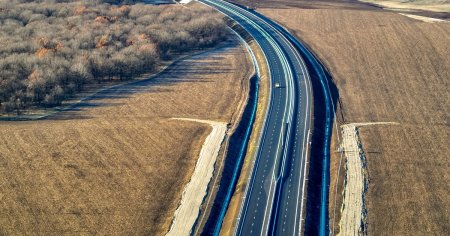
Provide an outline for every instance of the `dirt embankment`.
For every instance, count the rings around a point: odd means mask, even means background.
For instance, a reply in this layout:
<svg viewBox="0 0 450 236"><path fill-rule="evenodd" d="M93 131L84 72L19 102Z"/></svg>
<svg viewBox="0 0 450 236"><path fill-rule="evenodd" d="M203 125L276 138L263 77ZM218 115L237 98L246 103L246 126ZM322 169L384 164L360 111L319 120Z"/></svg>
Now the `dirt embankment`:
<svg viewBox="0 0 450 236"><path fill-rule="evenodd" d="M340 126L342 130L341 135L342 139L339 151L342 152L345 158L345 174L343 199L343 203L340 210L342 216L339 225L339 235L360 235L364 233L364 228L366 221L366 211L364 203L364 196L368 182L365 156L364 149L359 136L359 127L373 125L393 125L398 123L388 122L377 122L373 123L351 123ZM336 213L334 208L332 216ZM331 228L335 228L333 224Z"/></svg>
<svg viewBox="0 0 450 236"><path fill-rule="evenodd" d="M204 142L193 173L189 182L184 189L181 202L175 213L173 222L167 236L186 235L190 235L199 214L201 205L207 193L207 188L213 175L214 170L214 166L227 130L227 123L204 120L184 118L174 118L178 120L202 123L211 125L212 130Z"/></svg>
<svg viewBox="0 0 450 236"><path fill-rule="evenodd" d="M315 52L331 73L340 95L340 106L337 119L340 124L355 122L398 122L396 126L366 126L359 129L360 138L366 155L369 183L366 196L367 210L367 225L366 232L371 235L378 234L399 235L418 234L425 235L430 233L443 235L449 232L450 177L447 173L448 169L450 148L449 109L450 91L448 90L450 74L450 23L428 23L412 19L393 12L348 1L322 1L314 2L300 1L282 6L273 4L274 8L257 9L261 12L288 27ZM331 160L330 205L330 219L337 222L330 222L330 226L334 225L334 233L338 232L340 214L333 215L335 196L338 210L342 203L343 179L340 175L337 192L335 188L340 157L337 151L338 144L334 142Z"/></svg>
<svg viewBox="0 0 450 236"><path fill-rule="evenodd" d="M77 108L40 121L14 122L0 122L0 228L0 233L5 235L34 233L45 235L78 234L162 235L168 232L174 213L180 202L184 186L189 182L199 155L203 142L212 129L208 125L200 123L170 120L171 117L188 117L220 121L230 123L235 115L236 108L244 96L242 92L251 66L245 51L234 39L223 47L187 58L174 64L168 71L153 79L115 88L80 104Z"/></svg>
<svg viewBox="0 0 450 236"><path fill-rule="evenodd" d="M345 154L346 164L345 172L346 170L345 180L343 205L341 206L342 216L339 226L340 228L339 235L360 235L362 230L361 227L363 220L363 202L364 186L365 182L363 164L363 151L357 131L356 126L352 124L341 125L342 133L341 151Z"/></svg>

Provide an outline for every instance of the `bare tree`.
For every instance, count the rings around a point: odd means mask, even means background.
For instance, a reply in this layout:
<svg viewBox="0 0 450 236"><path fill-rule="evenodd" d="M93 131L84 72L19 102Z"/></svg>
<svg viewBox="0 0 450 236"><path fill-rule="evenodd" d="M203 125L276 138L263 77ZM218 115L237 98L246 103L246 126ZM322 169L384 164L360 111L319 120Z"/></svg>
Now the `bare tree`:
<svg viewBox="0 0 450 236"><path fill-rule="evenodd" d="M82 89L85 84L118 78L123 79L131 79L139 74L151 72L156 69L161 60L169 59L174 54L213 45L224 37L225 23L220 15L205 7L154 6L136 3L138 1L106 1L96 0L92 1L46 0L0 0L0 112L17 112L31 105L53 106L60 104L63 100Z"/></svg>

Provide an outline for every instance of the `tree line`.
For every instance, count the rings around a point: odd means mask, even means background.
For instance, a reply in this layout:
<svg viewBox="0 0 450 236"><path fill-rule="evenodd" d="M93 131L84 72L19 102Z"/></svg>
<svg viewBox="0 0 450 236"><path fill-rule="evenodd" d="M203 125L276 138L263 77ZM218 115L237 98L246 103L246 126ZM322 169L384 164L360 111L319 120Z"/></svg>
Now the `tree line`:
<svg viewBox="0 0 450 236"><path fill-rule="evenodd" d="M154 71L161 61L169 59L175 54L214 45L225 37L225 24L221 16L208 8L199 5L184 7L177 5L156 6L143 4L115 5L101 1L29 0L0 0L0 112L13 112L33 106L55 106L82 89L86 84L112 80L128 80L140 74Z"/></svg>

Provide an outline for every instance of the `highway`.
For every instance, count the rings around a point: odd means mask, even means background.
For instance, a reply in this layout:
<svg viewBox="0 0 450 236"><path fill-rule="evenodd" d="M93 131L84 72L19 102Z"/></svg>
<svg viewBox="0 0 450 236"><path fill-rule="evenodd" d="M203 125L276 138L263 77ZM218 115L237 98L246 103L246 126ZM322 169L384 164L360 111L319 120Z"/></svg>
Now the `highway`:
<svg viewBox="0 0 450 236"><path fill-rule="evenodd" d="M310 130L311 126L312 98L311 82L304 62L299 53L286 37L269 22L248 10L221 0L199 0L217 9L234 20L250 33L259 45L266 57L270 74L271 85L268 108L258 150L243 202L235 232L235 235L302 235L305 203L305 187ZM214 233L218 234L220 227L220 223Z"/></svg>

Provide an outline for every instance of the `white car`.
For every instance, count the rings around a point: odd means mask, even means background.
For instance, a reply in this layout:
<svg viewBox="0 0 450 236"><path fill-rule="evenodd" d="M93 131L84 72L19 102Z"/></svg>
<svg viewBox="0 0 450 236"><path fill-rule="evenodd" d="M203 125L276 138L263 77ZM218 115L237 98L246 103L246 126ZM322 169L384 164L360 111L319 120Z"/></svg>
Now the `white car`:
<svg viewBox="0 0 450 236"><path fill-rule="evenodd" d="M275 88L277 88L281 87L280 84L281 83L275 83Z"/></svg>

